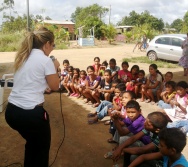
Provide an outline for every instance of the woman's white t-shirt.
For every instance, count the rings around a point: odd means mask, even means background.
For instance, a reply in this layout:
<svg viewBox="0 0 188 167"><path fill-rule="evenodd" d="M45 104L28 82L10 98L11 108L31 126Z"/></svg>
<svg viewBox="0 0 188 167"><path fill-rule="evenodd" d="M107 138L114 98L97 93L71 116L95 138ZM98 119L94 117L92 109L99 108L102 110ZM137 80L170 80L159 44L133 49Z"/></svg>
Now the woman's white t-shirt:
<svg viewBox="0 0 188 167"><path fill-rule="evenodd" d="M42 50L38 49L32 49L31 54L30 54L28 59L23 65L14 75L14 85L8 99L9 102L19 107L27 110L28 109L32 109L37 105L44 102L44 90L45 90L47 86L47 82L45 78L48 75L55 74L56 72L54 64L51 59L44 54Z"/></svg>

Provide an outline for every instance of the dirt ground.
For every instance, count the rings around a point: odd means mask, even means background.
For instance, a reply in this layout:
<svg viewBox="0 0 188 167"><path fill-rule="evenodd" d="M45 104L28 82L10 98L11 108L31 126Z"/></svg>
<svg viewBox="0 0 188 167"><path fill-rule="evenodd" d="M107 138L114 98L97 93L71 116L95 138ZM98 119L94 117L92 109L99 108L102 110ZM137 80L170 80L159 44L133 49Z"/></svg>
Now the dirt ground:
<svg viewBox="0 0 188 167"><path fill-rule="evenodd" d="M109 127L104 125L102 121L93 125L88 125L86 116L89 111L94 111L95 109L88 105L84 104L82 100L78 100L72 97L67 97L63 94L61 95L62 99L62 111L64 119L64 123L61 115L60 104L60 93L53 93L45 96L45 109L49 112L51 125L52 139L50 153L50 165L55 157L58 148L64 136L65 138L62 146L61 147L56 160L53 166L56 167L84 167L88 166L93 167L97 167L112 166L113 162L111 160L107 160L103 158L104 153L111 150L115 145L107 143L107 139L111 137L108 131ZM101 62L105 60L109 61L110 58L115 58L117 61L117 65L120 66L123 58L128 57L145 56L146 52L141 52L137 50L133 53L134 45L128 44L121 44L110 46L105 45L101 42L98 47L86 48L77 47L73 42L72 47L74 49L60 50L54 50L51 55L54 55L61 63L64 59L68 59L73 66L82 69L86 69L87 66L93 64L93 58L97 56L101 58ZM0 166L4 166L16 162L21 162L23 165L24 153L24 146L25 142L19 134L8 126L4 118L4 110L0 115ZM4 73L12 73L12 63L14 60L15 53L5 52L0 53L0 79ZM169 69L165 68L158 69L163 73L171 70L174 74L174 81L184 80L188 82L188 77L183 77L182 68ZM151 106L150 104L140 103L144 115L146 116L149 112L158 110L157 106ZM148 73L149 64L139 63L137 64ZM4 97L4 101L6 100L11 90L5 90ZM188 147L187 145L183 152L187 159L188 157ZM133 65L131 62L130 67ZM6 104L3 107L5 108Z"/></svg>

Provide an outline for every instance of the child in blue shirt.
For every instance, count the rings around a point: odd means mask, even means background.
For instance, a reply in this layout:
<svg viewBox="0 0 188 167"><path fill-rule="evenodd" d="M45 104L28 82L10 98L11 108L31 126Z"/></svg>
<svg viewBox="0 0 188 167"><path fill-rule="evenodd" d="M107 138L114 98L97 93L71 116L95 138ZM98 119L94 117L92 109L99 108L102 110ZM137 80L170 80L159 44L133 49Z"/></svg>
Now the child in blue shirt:
<svg viewBox="0 0 188 167"><path fill-rule="evenodd" d="M176 128L165 128L161 130L158 135L159 137L159 152L147 154L144 154L140 156L134 161L129 165L129 167L133 167L137 166L142 167L148 167L145 163L144 165L142 162L147 161L151 163L151 162L156 160L157 159L161 159L163 156L163 164L160 166L163 167L178 167L176 166L187 167L188 165L188 163L184 156L181 153L183 149L186 145L186 136L180 129ZM138 165L141 163L143 165Z"/></svg>

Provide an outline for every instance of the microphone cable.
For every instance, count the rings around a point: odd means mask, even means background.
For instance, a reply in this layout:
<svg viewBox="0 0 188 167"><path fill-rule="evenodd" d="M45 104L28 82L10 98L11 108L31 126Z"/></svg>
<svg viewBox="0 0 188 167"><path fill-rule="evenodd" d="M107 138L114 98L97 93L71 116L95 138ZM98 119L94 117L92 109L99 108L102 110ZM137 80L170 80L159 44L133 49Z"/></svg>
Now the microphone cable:
<svg viewBox="0 0 188 167"><path fill-rule="evenodd" d="M57 158L58 153L61 147L64 142L65 138L65 126L64 117L62 109L62 87L60 82L60 90L59 88L60 94L60 110L62 118L63 132L64 132L62 140L57 150L55 157L53 161L49 166L50 167L52 167L55 162Z"/></svg>

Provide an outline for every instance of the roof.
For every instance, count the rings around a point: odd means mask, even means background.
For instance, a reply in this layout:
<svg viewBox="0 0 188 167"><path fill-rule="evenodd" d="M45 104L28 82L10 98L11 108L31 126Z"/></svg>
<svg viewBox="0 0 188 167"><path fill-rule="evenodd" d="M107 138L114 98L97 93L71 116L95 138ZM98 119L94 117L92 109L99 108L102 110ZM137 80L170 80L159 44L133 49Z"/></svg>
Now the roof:
<svg viewBox="0 0 188 167"><path fill-rule="evenodd" d="M121 28L131 28L135 26L117 26L115 27L116 29Z"/></svg>
<svg viewBox="0 0 188 167"><path fill-rule="evenodd" d="M63 25L61 24L65 25L68 24L66 25L70 24L68 25L72 24L72 25L76 24L71 21L64 21L50 20L38 20L39 22L43 22L49 24L54 24L59 25L57 24Z"/></svg>

